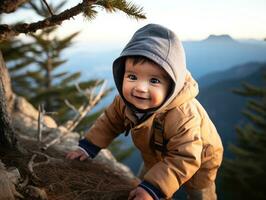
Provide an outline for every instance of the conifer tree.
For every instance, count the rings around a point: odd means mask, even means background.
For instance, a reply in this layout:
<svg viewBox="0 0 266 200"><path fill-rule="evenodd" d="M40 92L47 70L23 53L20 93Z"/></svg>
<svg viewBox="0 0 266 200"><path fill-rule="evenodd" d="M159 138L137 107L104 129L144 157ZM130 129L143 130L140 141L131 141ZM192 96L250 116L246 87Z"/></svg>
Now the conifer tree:
<svg viewBox="0 0 266 200"><path fill-rule="evenodd" d="M229 147L233 154L233 158L224 160L223 167L223 187L228 193L225 194L229 195L224 199L246 199L261 200L265 199L266 195L265 185L266 175L266 109L266 75L264 69L264 79L265 81L263 86L256 86L248 84L244 84L243 89L235 91L238 94L249 97L253 97L248 102L246 108L243 113L247 119L245 125L237 127L238 143Z"/></svg>
<svg viewBox="0 0 266 200"><path fill-rule="evenodd" d="M73 40L79 33L75 32L63 38L58 38L55 33L58 27L51 27L40 31L36 34L29 34L33 41L29 44L24 42L21 49L22 52L28 52L23 55L19 55L22 64L11 68L10 69L14 91L18 94L27 98L36 108L41 104L43 104L46 111L56 112L57 114L53 116L58 123L62 123L74 117L75 113L64 103L66 100L78 109L80 107L87 101L86 98L77 91L76 85L79 81L81 75L80 72L71 73L69 72L60 70L67 61L67 60L62 59L62 52L71 45ZM31 2L27 7L32 10L42 17L49 17L49 11L42 2ZM80 89L89 89L96 87L102 83L102 81L94 80L90 80L79 83ZM66 1L62 1L54 6L51 3L49 9L56 13L65 5ZM84 121L79 129L84 129L85 124L89 124L98 115L96 114L85 117ZM13 51L14 53L18 45L14 45ZM26 51L24 51L26 47L30 48ZM26 57L28 62L23 61ZM11 41L10 43L15 43L15 41ZM13 53L8 55L13 55Z"/></svg>

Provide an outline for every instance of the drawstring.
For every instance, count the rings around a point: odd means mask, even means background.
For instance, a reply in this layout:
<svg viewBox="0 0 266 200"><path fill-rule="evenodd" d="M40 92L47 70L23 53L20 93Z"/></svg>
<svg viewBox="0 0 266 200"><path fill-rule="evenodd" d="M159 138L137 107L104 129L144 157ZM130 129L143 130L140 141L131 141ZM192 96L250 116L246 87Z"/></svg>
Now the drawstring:
<svg viewBox="0 0 266 200"><path fill-rule="evenodd" d="M128 136L131 128L127 128L125 134L125 136Z"/></svg>

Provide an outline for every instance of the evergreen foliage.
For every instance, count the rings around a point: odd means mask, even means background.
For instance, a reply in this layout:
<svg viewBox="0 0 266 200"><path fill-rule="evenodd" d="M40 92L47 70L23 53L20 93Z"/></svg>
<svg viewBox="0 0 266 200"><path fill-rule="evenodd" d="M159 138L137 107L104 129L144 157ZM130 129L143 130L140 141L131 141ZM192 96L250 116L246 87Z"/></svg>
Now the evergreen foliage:
<svg viewBox="0 0 266 200"><path fill-rule="evenodd" d="M143 14L143 9L130 2L128 2L125 0L98 0L100 1L96 1L95 4L104 7L107 12L115 12L118 10L120 10L128 14L129 17L132 17L136 19L144 19L145 17ZM87 13L91 13L91 11L90 11ZM92 8L91 10L93 10Z"/></svg>
<svg viewBox="0 0 266 200"><path fill-rule="evenodd" d="M17 40L6 42L4 53L6 61L12 61L7 64L16 63L14 66L9 66L12 79L12 83L15 93L25 97L37 108L40 104L44 104L44 109L49 112L54 112L58 113L52 117L60 124L74 117L75 113L64 103L66 99L77 109L83 105L87 101L86 97L78 92L76 85L79 81L81 75L80 72L71 73L66 71L62 71L61 68L67 61L66 59L62 59L62 54L65 49L71 46L73 39L78 35L77 31L63 38L58 38L55 33L58 27L53 27L44 29L35 34L29 34L32 42L22 42ZM43 3L39 2L40 3L31 2L26 8L36 11L34 12L42 17L49 17L50 13ZM88 80L78 84L81 89L88 89L90 90L101 85L103 81L93 80ZM66 1L58 2L58 5L50 5L51 10L56 13L63 7ZM77 127L78 131L89 127L84 124L81 126ZM86 122L90 121L95 114L84 119ZM14 61L15 56L19 62L18 63ZM105 90L105 96L109 90Z"/></svg>
<svg viewBox="0 0 266 200"><path fill-rule="evenodd" d="M247 199L260 200L265 199L266 195L265 185L264 181L266 180L266 112L266 85L258 86L248 84L244 84L242 90L236 90L235 92L240 95L252 98L248 100L246 108L243 112L243 115L247 117L247 121L243 126L239 126L236 128L238 139L238 143L235 145L230 145L229 148L233 153L234 157L230 159L225 159L223 165L223 188L228 192L225 199ZM264 70L264 79L266 84L266 75Z"/></svg>

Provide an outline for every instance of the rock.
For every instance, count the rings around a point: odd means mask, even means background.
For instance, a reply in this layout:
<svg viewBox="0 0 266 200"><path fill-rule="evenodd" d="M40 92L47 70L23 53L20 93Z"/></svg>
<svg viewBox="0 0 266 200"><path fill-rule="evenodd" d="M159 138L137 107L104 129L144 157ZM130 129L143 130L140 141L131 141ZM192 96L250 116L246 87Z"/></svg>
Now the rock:
<svg viewBox="0 0 266 200"><path fill-rule="evenodd" d="M30 199L41 200L48 200L47 194L46 194L45 190L34 186L28 185L30 186L27 186L25 190L27 195L30 197L32 198Z"/></svg>
<svg viewBox="0 0 266 200"><path fill-rule="evenodd" d="M97 162L102 163L108 166L113 172L119 174L117 175L123 176L126 178L131 178L129 179L136 178L130 169L130 168L123 164L117 161L110 151L107 149L102 149L99 153L94 159Z"/></svg>
<svg viewBox="0 0 266 200"><path fill-rule="evenodd" d="M17 183L18 185L20 178L21 180L21 176L20 173L18 169L14 167L11 167L7 169L7 172L8 178L12 183L16 185Z"/></svg>
<svg viewBox="0 0 266 200"><path fill-rule="evenodd" d="M25 138L32 139L37 139L37 133L38 123L37 125L38 117L38 112L26 99L22 97L16 96L16 99L12 115L13 122L15 129L19 131L21 135L20 136ZM58 126L54 120L50 116L45 116L44 119L45 129L44 127L42 139L43 138L46 144L56 139L56 138L60 138L60 140L52 146L57 150L63 153L68 152L77 148L78 142L80 138L79 134L75 132L70 132L63 126ZM98 162L103 164L109 167L111 172L112 171L126 178L134 178L134 176L130 169L126 166L118 162L117 161L109 150L103 148L93 161Z"/></svg>
<svg viewBox="0 0 266 200"><path fill-rule="evenodd" d="M4 165L0 159L0 199L7 200L15 200L15 197L18 197L23 198L23 196L19 193L16 191L14 182L18 182L18 179L15 178L18 178L20 177L20 174L19 177L16 176L20 173L17 174L18 171L13 168L10 172L6 170L5 166Z"/></svg>
<svg viewBox="0 0 266 200"><path fill-rule="evenodd" d="M37 110L24 98L16 95L14 107L12 114L12 118L14 126L14 128L21 132L24 132L28 134L32 134L32 136L37 134L38 118L38 110ZM47 128L57 128L57 124L56 123L52 118L48 116L44 116L44 120L43 121L46 129Z"/></svg>

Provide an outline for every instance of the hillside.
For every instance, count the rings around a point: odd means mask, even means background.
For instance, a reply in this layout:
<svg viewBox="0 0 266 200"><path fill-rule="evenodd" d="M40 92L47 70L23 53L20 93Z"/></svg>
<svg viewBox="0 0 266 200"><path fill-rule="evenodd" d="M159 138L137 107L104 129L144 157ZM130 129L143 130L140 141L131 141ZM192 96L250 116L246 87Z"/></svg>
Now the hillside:
<svg viewBox="0 0 266 200"><path fill-rule="evenodd" d="M250 83L256 85L266 85L262 78L262 74L266 72L266 64L259 64L256 66L260 68L246 77L230 77L230 79L226 79L226 77L222 80L201 89L200 93L198 97L199 100L209 113L210 117L214 122L220 134L224 144L225 148L225 155L228 155L228 152L226 148L229 143L234 143L236 139L236 135L235 128L237 124L239 125L245 121L244 117L242 116L241 111L245 108L245 104L247 99L241 96L237 95L232 92L235 89L240 89L242 83ZM238 66L225 72L220 73L227 74L234 73L239 67Z"/></svg>
<svg viewBox="0 0 266 200"><path fill-rule="evenodd" d="M201 89L216 83L224 80L237 79L242 79L257 71L261 66L265 65L265 63L253 62L248 62L250 63L241 64L226 70L215 72L210 73L198 79L198 82Z"/></svg>

